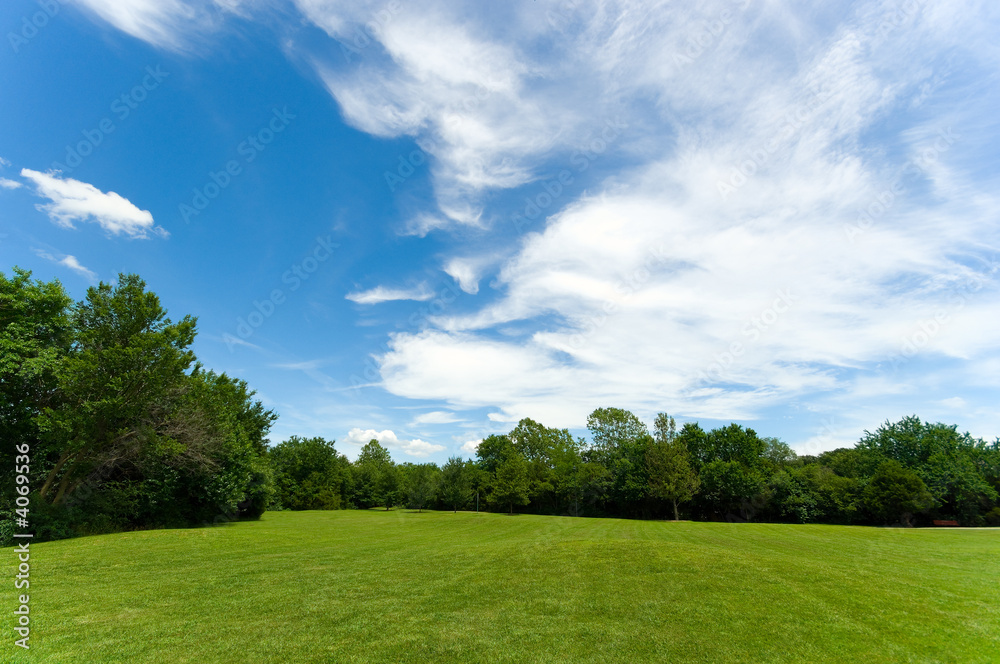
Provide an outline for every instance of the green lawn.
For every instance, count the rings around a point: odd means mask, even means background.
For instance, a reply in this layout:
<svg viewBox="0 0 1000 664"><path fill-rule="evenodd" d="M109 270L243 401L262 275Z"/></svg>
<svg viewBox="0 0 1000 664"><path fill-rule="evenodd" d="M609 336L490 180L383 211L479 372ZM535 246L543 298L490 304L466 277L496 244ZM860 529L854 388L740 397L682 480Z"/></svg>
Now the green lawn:
<svg viewBox="0 0 1000 664"><path fill-rule="evenodd" d="M267 513L260 521L215 528L137 532L32 545L31 570L32 649L27 653L13 646L13 631L7 627L0 660L67 663L436 662L864 662L1000 662L1000 531L670 522L437 512L338 511ZM16 556L12 549L0 549L5 579L13 579ZM5 581L5 623L13 625L13 581Z"/></svg>

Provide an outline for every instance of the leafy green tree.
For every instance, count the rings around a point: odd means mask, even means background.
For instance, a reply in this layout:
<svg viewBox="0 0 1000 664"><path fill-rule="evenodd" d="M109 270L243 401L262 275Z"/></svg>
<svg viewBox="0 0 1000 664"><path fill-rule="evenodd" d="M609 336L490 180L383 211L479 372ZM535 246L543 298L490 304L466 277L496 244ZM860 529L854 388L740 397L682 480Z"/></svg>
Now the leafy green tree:
<svg viewBox="0 0 1000 664"><path fill-rule="evenodd" d="M766 447L765 441L757 436L756 432L750 428L745 428L737 424L733 423L724 427L712 430L708 435L708 443L712 459L727 462L737 462L748 468L760 467Z"/></svg>
<svg viewBox="0 0 1000 664"><path fill-rule="evenodd" d="M925 511L934 505L934 499L921 478L914 472L895 460L887 460L879 466L864 491L864 500L867 507L874 517L882 523L901 523L912 526L912 515Z"/></svg>
<svg viewBox="0 0 1000 664"><path fill-rule="evenodd" d="M678 504L691 500L697 492L700 482L697 474L690 465L690 454L687 449L677 437L672 426L660 427L660 416L657 417L656 437L646 450L646 461L650 495L656 498L668 501L672 504L674 519L679 520ZM669 424L673 423L670 417Z"/></svg>
<svg viewBox="0 0 1000 664"><path fill-rule="evenodd" d="M972 525L981 524L985 513L996 503L998 492L985 478L984 454L988 454L988 445L973 438L967 433L959 434L955 425L925 423L915 416L908 416L895 423L886 422L873 433L867 431L857 447L873 458L894 460L913 471L923 480L935 501L933 512L937 517L958 518L963 522Z"/></svg>
<svg viewBox="0 0 1000 664"><path fill-rule="evenodd" d="M354 465L355 472L356 498L362 508L383 505L387 510L398 503L404 490L404 479L400 470L392 460L389 451L380 444L377 439L372 439L362 449Z"/></svg>
<svg viewBox="0 0 1000 664"><path fill-rule="evenodd" d="M675 419L667 413L658 413L654 421L654 428L653 435L656 442L667 444L673 443L679 435L677 429Z"/></svg>
<svg viewBox="0 0 1000 664"><path fill-rule="evenodd" d="M133 528L213 522L260 516L272 491L271 472L265 460L266 436L276 415L255 401L245 382L201 370L189 348L195 336L195 320L189 316L173 324L157 298L137 275L120 275L116 286L103 283L88 290L85 300L71 307L59 283L32 283L24 271L16 270L12 281L0 276L0 414L5 428L32 445L33 505L37 538L44 539Z"/></svg>
<svg viewBox="0 0 1000 664"><path fill-rule="evenodd" d="M820 501L813 486L808 482L806 477L787 468L779 467L772 475L768 483L768 488L770 492L769 512L781 522L806 523L811 523L819 520L822 515Z"/></svg>
<svg viewBox="0 0 1000 664"><path fill-rule="evenodd" d="M336 452L334 441L327 441L321 437L305 438L292 435L289 439L270 449L269 456L275 477L277 505L292 510L329 510L346 508L350 473L346 458Z"/></svg>
<svg viewBox="0 0 1000 664"><path fill-rule="evenodd" d="M610 476L609 497L620 509L634 513L640 511L644 500L648 494L649 481L646 471L646 450L653 440L644 424L631 412L618 408L598 408L587 418L594 445L592 452L593 459L607 468Z"/></svg>
<svg viewBox="0 0 1000 664"><path fill-rule="evenodd" d="M77 331L73 351L62 363L58 372L58 386L66 406L58 409L46 408L37 419L44 443L57 456L39 492L41 499L56 505L70 496L90 474L99 469L108 472L134 462L145 446L156 444L156 437L170 421L172 399L182 388L186 373L195 359L189 348L195 336L195 320L188 315L177 324L170 322L156 295L145 290L145 283L138 276L120 274L117 287L104 283L88 289L86 299L76 307L71 318Z"/></svg>
<svg viewBox="0 0 1000 664"><path fill-rule="evenodd" d="M31 487L39 487L45 479L50 461L45 457L58 455L57 450L41 448L37 418L45 408L60 408L61 396L58 390L58 371L70 349L74 337L69 315L70 299L59 282L31 281L31 272L15 267L10 280L0 271L0 429L4 443L0 448L0 483L0 546L9 544L14 530L15 488L13 472L15 457L27 444L32 460L28 474Z"/></svg>
<svg viewBox="0 0 1000 664"><path fill-rule="evenodd" d="M701 489L700 496L708 510L719 516L731 518L738 512L743 520L751 520L758 509L755 503L766 487L764 479L759 472L736 461L714 460L705 465L700 472Z"/></svg>
<svg viewBox="0 0 1000 664"><path fill-rule="evenodd" d="M708 434L695 422L688 422L683 425L677 436L679 440L689 452L691 456L691 464L698 472L702 466L715 459L714 453L709 444Z"/></svg>
<svg viewBox="0 0 1000 664"><path fill-rule="evenodd" d="M513 505L528 505L530 487L527 462L519 452L511 447L501 456L491 483L491 500L496 504L509 506L509 514L513 514Z"/></svg>
<svg viewBox="0 0 1000 664"><path fill-rule="evenodd" d="M405 485L409 506L416 507L420 512L427 503L433 501L440 487L441 471L436 464L431 463L412 465L408 470L405 479Z"/></svg>
<svg viewBox="0 0 1000 664"><path fill-rule="evenodd" d="M509 436L503 435L491 434L483 439L477 448L476 452L479 467L486 473L491 476L495 474L496 470L503 458L513 447L513 443Z"/></svg>
<svg viewBox="0 0 1000 664"><path fill-rule="evenodd" d="M761 439L764 444L763 457L772 467L777 468L794 464L798 458L796 454L788 445L777 438L771 437L766 437Z"/></svg>
<svg viewBox="0 0 1000 664"><path fill-rule="evenodd" d="M457 512L458 506L466 506L472 494L471 477L465 462L459 457L450 457L442 469L441 478L441 490L442 498L446 504L453 507L453 511Z"/></svg>

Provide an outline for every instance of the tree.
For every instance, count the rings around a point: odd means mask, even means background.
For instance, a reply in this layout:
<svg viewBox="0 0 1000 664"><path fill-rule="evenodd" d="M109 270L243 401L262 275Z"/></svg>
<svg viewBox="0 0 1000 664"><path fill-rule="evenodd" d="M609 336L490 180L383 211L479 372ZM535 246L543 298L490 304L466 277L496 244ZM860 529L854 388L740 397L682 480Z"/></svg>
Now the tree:
<svg viewBox="0 0 1000 664"><path fill-rule="evenodd" d="M37 418L39 429L49 450L60 450L39 492L40 498L56 505L70 496L92 472L101 468L107 473L117 466L133 463L145 446L151 445L170 419L173 398L180 394L185 374L195 359L189 348L195 337L195 321L190 315L175 324L170 321L155 294L145 291L145 283L136 275L120 274L117 286L102 283L88 289L86 299L73 311L72 320L77 333L73 350L58 369L58 385L66 406L58 409L47 408Z"/></svg>
<svg viewBox="0 0 1000 664"><path fill-rule="evenodd" d="M796 454L788 445L777 438L771 437L766 437L762 439L764 446L764 450L762 455L772 466L776 468L788 465L794 463L798 458Z"/></svg>
<svg viewBox="0 0 1000 664"><path fill-rule="evenodd" d="M457 513L457 507L467 505L471 495L471 478L465 463L461 457L450 457L442 469L441 480L441 490L442 498L446 504L453 507L453 511Z"/></svg>
<svg viewBox="0 0 1000 664"><path fill-rule="evenodd" d="M654 439L659 443L671 443L675 441L678 435L674 418L666 413L658 413L654 421Z"/></svg>
<svg viewBox="0 0 1000 664"><path fill-rule="evenodd" d="M650 495L655 498L670 501L673 507L674 520L679 520L678 504L690 500L696 493L700 483L697 475L690 465L690 454L682 442L677 439L674 426L661 426L661 417L657 416L656 438L646 451L646 462ZM673 418L669 418L669 425L673 425Z"/></svg>
<svg viewBox="0 0 1000 664"><path fill-rule="evenodd" d="M876 519L886 524L899 522L905 525L912 525L912 516L933 506L934 499L921 478L914 472L895 460L889 460L882 463L878 468L864 491L865 504Z"/></svg>
<svg viewBox="0 0 1000 664"><path fill-rule="evenodd" d="M12 281L0 275L0 412L5 435L31 444L33 454L31 499L37 538L47 539L131 528L227 521L261 516L272 490L271 472L265 460L266 436L276 416L259 403L245 382L202 370L189 348L196 333L195 321L190 315L173 324L155 295L137 275L119 275L117 286L102 283L88 290L85 300L71 307L60 283L30 282L29 273L16 269Z"/></svg>
<svg viewBox="0 0 1000 664"><path fill-rule="evenodd" d="M620 509L635 512L641 508L641 503L648 493L649 482L646 473L645 452L653 440L644 424L631 412L618 408L598 408L587 418L594 445L591 456L606 467L610 475L610 498Z"/></svg>
<svg viewBox="0 0 1000 664"><path fill-rule="evenodd" d="M269 456L275 477L277 505L292 510L323 510L346 508L349 471L346 458L338 454L332 441L327 441L321 437L303 438L294 436L270 449Z"/></svg>
<svg viewBox="0 0 1000 664"><path fill-rule="evenodd" d="M695 422L689 422L684 424L677 436L679 440L690 453L692 466L698 471L701 467L714 459L714 455L709 445L708 434Z"/></svg>
<svg viewBox="0 0 1000 664"><path fill-rule="evenodd" d="M479 461L479 466L487 473L491 475L495 474L497 468L501 462L503 457L513 448L513 443L508 435L503 435L491 434L483 439L478 446L476 450L476 454Z"/></svg>
<svg viewBox="0 0 1000 664"><path fill-rule="evenodd" d="M389 451L380 444L377 439L372 439L363 447L355 464L356 497L361 507L369 507L381 504L388 510L398 501L403 486L403 478L399 468L392 461Z"/></svg>
<svg viewBox="0 0 1000 664"><path fill-rule="evenodd" d="M735 511L739 511L742 519L749 520L755 515L757 509L754 505L754 499L761 493L765 486L764 479L758 472L736 461L715 460L710 462L703 467L699 475L701 482L701 498L709 509L717 514L732 518Z"/></svg>
<svg viewBox="0 0 1000 664"><path fill-rule="evenodd" d="M514 504L525 505L529 502L529 490L528 465L523 456L516 450L511 448L502 455L491 484L491 499L497 504L507 504L509 508L509 513L512 514Z"/></svg>
<svg viewBox="0 0 1000 664"><path fill-rule="evenodd" d="M761 463L767 446L765 441L757 436L756 432L750 428L745 428L735 423L713 430L708 435L708 446L710 450L711 460L729 461L737 462L749 468L758 467Z"/></svg>
<svg viewBox="0 0 1000 664"><path fill-rule="evenodd" d="M429 502L433 500L439 488L441 471L436 464L432 463L412 465L406 477L406 490L410 507L415 507L420 511Z"/></svg>

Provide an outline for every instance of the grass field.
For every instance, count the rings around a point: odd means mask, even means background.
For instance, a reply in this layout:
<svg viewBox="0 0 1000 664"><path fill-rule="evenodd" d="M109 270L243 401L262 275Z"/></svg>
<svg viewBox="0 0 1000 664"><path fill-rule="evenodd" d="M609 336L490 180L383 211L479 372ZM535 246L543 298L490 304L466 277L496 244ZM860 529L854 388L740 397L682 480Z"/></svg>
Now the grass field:
<svg viewBox="0 0 1000 664"><path fill-rule="evenodd" d="M3 661L76 663L429 662L865 662L1000 662L1000 531L670 522L437 512L336 511L265 514L261 521L213 528L137 532L32 545L31 570L32 649L27 653L13 645L13 630L4 629ZM12 549L0 549L5 577L13 579L16 556ZM5 593L8 627L15 607L12 591Z"/></svg>

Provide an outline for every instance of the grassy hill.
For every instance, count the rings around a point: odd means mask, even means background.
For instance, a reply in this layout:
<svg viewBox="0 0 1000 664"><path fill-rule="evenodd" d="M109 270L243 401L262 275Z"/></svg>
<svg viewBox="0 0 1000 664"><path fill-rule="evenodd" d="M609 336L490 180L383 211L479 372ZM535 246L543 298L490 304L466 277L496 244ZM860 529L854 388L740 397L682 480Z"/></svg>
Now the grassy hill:
<svg viewBox="0 0 1000 664"><path fill-rule="evenodd" d="M121 663L378 662L866 662L997 662L1000 655L1000 530L914 530L829 526L663 522L439 512L332 511L265 514L261 521L214 528L136 532L33 545L31 563L32 648L28 654L15 647L8 626L4 661ZM11 549L2 549L4 577L13 579L16 556ZM9 624L14 598L6 592Z"/></svg>

